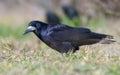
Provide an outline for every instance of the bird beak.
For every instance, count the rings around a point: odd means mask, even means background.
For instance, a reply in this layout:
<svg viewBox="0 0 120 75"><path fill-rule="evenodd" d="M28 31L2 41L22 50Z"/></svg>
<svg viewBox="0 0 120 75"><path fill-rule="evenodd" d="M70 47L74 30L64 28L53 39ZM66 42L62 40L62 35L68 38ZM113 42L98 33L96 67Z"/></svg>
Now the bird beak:
<svg viewBox="0 0 120 75"><path fill-rule="evenodd" d="M23 34L24 34L24 35L28 33L36 30L36 28L32 26L29 26L25 31Z"/></svg>

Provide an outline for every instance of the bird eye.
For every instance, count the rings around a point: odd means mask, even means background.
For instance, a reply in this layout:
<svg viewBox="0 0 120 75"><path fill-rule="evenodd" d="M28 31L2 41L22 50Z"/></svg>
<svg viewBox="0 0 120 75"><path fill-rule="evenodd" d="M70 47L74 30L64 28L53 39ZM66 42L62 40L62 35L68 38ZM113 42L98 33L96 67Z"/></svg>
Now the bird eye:
<svg viewBox="0 0 120 75"><path fill-rule="evenodd" d="M38 28L42 27L41 26L41 24L37 23L36 26Z"/></svg>

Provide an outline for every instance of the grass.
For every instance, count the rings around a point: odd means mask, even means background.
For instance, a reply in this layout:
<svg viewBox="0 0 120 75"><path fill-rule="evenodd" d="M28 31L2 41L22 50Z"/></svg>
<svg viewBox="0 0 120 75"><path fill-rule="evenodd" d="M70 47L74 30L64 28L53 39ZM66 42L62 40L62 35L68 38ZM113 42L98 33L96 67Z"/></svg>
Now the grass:
<svg viewBox="0 0 120 75"><path fill-rule="evenodd" d="M61 54L53 50L45 45L41 42L38 42L38 39L34 36L31 33L30 35L32 36L28 37L21 35L23 33L25 25L19 27L18 25L16 28L6 25L0 25L0 68L0 75L120 75L120 47L118 43L107 45L96 44L94 45L81 47L81 49L75 53L74 54L70 53L65 54ZM109 27L107 30L104 30L104 26L100 28L99 25L95 30L99 32L107 32L111 31ZM90 20L92 21L88 24L97 24L96 21L100 22L98 24L103 24L103 20L101 20L101 22L98 21ZM120 37L119 35L117 35L114 33L117 33L118 34L119 30L119 29L117 26L118 30L111 33L112 34L113 34L119 38ZM120 41L119 39L117 41Z"/></svg>
<svg viewBox="0 0 120 75"><path fill-rule="evenodd" d="M23 32L25 28L25 26L24 25L12 27L13 26L9 25L0 24L0 36L4 37L8 37L12 36L18 39L19 39L23 37Z"/></svg>
<svg viewBox="0 0 120 75"><path fill-rule="evenodd" d="M39 48L34 49L36 50L31 50L31 46L28 46L28 49L27 49L23 47L27 47L26 44L21 44L24 42L20 41L22 42L16 41L18 42L14 41L13 40L14 44L11 42L12 43L9 43L10 46L3 45L0 51L1 51L0 53L1 57L0 62L0 71L1 75L22 75L20 74L25 75L76 75L80 74L85 75L118 75L120 74L119 69L120 71L120 66L119 61L120 63L120 57L118 56L113 55L109 55L106 53L101 53L101 49L97 48L94 46L92 46L92 48L88 46L89 47L84 47L79 51L74 54L69 53L67 54L60 54L57 52L51 49L43 49L39 50ZM20 46L24 48L18 49L20 48L15 48L18 46L14 43L18 43L19 42L22 46ZM90 49L95 49L94 48L99 50L95 51L97 50L92 50ZM97 45L101 48L103 46ZM6 40L5 42L7 42Z"/></svg>

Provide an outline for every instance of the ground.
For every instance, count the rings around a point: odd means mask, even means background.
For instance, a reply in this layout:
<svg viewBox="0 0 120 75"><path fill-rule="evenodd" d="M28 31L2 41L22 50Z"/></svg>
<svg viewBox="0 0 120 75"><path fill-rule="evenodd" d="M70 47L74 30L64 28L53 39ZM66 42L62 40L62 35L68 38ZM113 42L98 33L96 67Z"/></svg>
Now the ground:
<svg viewBox="0 0 120 75"><path fill-rule="evenodd" d="M107 25L95 27L95 29L91 27L92 30L98 32L109 34L114 36L117 42L112 44L107 45L97 44L88 46L84 46L80 48L80 50L73 54L72 53L62 54L59 53L52 49L48 47L40 41L38 41L38 38L32 34L32 33L25 36L23 36L21 32L25 32L21 30L19 33L21 34L20 36L18 35L12 36L15 34L7 36L10 33L2 32L8 34L3 37L0 38L0 75L43 75L86 75L120 75L120 32L119 23L120 25L119 19L115 20L114 19L110 19L106 21L108 23L103 23ZM25 28L26 27L22 28L25 29Z"/></svg>

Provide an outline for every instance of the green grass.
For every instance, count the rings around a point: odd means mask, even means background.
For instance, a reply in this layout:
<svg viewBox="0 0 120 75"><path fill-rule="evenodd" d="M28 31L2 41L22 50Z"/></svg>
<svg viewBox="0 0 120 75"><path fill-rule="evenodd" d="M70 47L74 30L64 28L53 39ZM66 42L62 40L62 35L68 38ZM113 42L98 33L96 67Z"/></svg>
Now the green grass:
<svg viewBox="0 0 120 75"><path fill-rule="evenodd" d="M68 25L73 27L77 27L81 26L80 20L79 17L75 17L72 19L70 19L65 16L61 16L62 20L62 24Z"/></svg>
<svg viewBox="0 0 120 75"><path fill-rule="evenodd" d="M2 24L0 24L0 36L3 37L14 37L18 39L24 38L23 37L23 33L25 29L25 25L14 26L16 27L6 24L8 25Z"/></svg>

